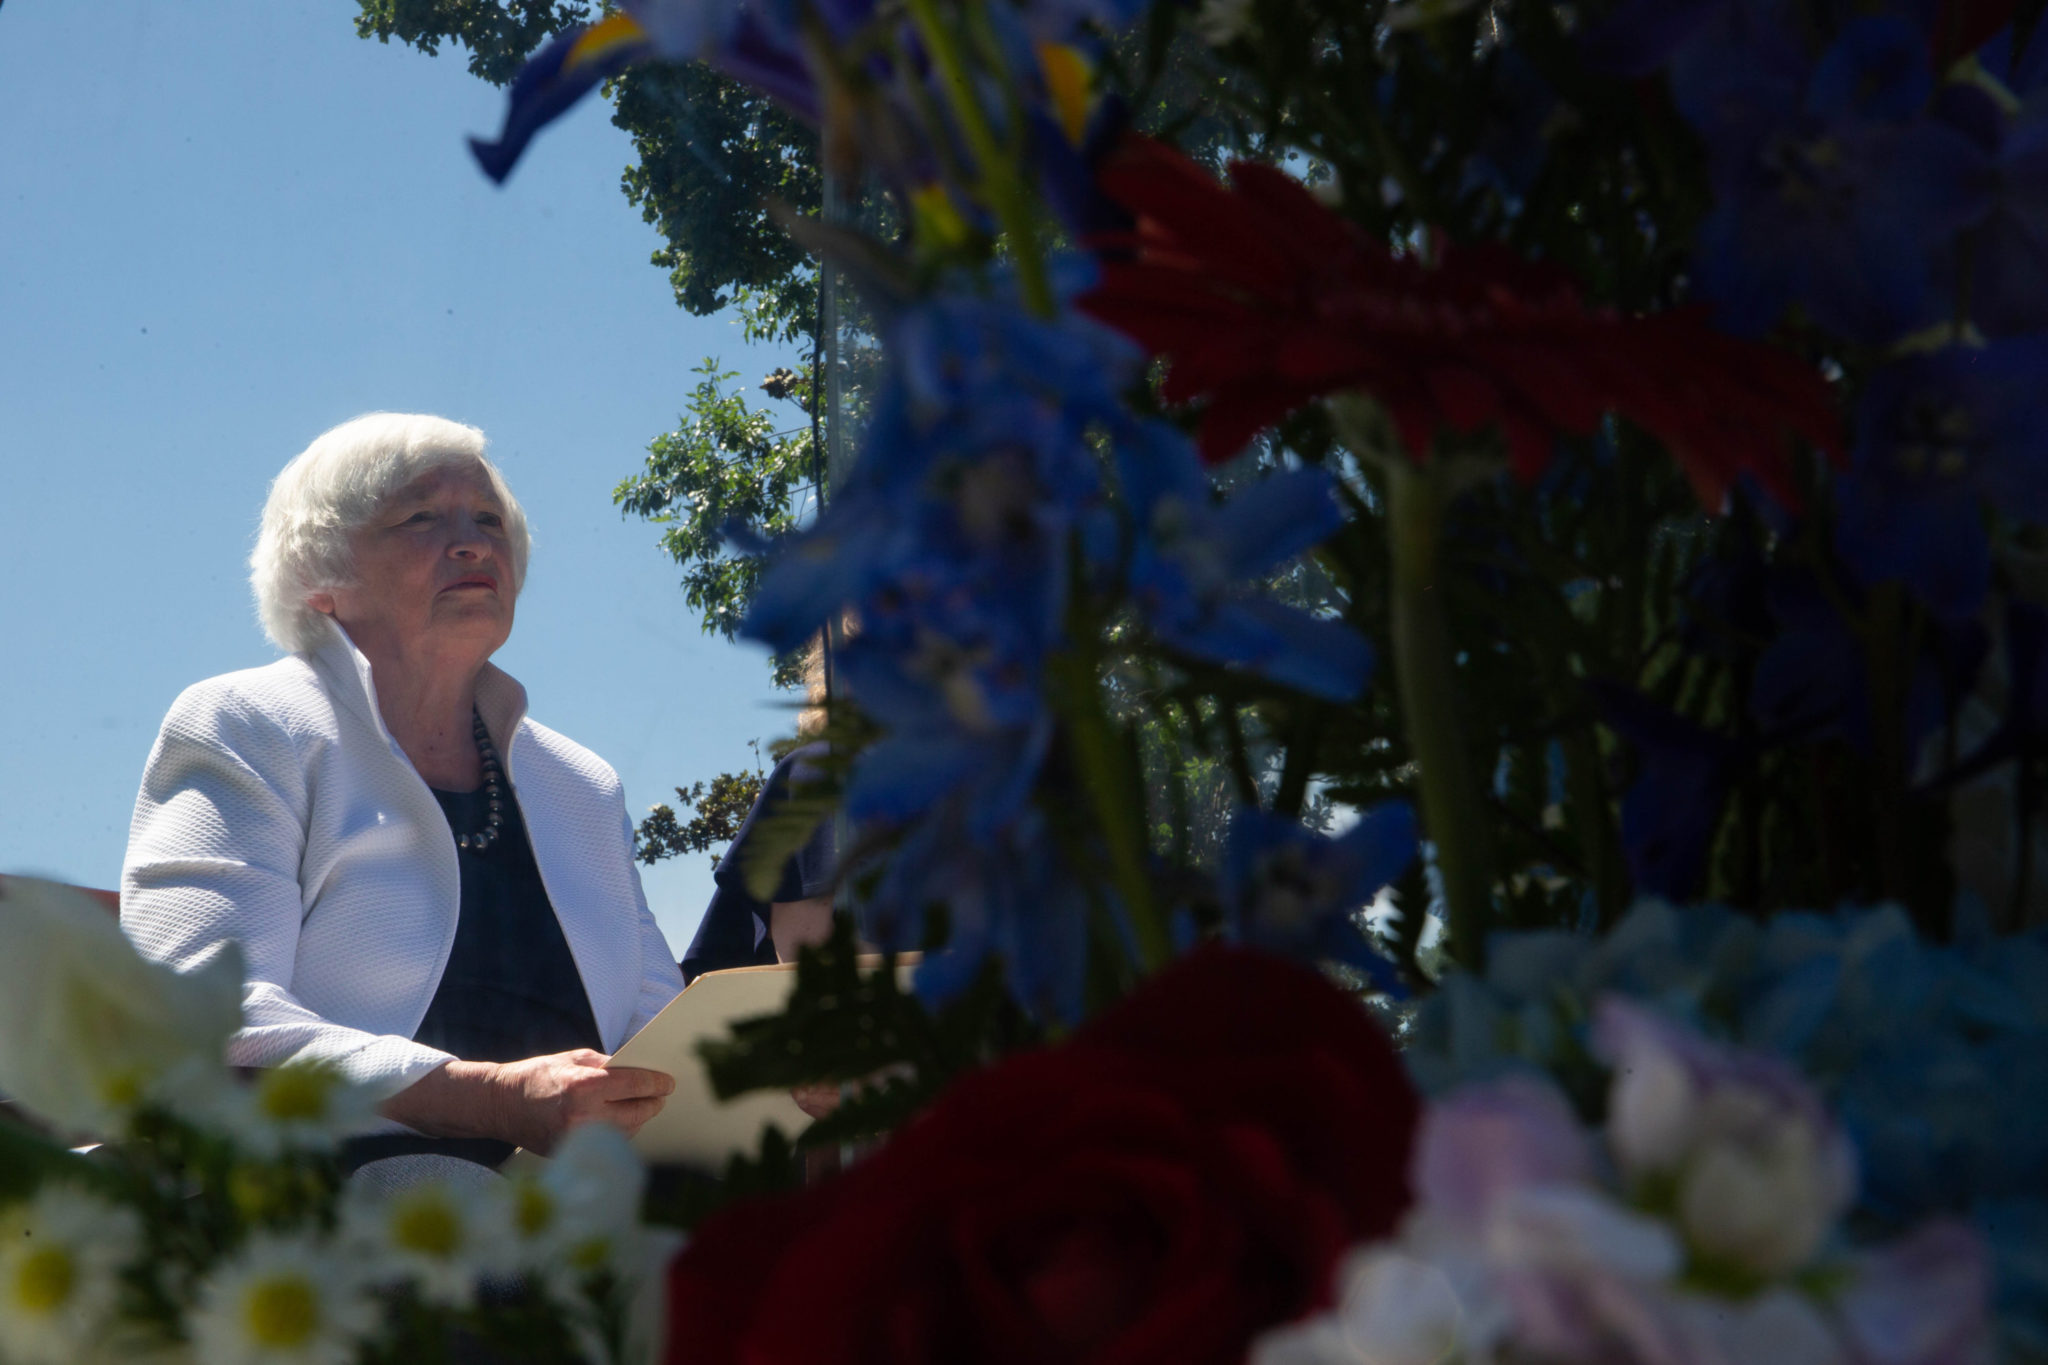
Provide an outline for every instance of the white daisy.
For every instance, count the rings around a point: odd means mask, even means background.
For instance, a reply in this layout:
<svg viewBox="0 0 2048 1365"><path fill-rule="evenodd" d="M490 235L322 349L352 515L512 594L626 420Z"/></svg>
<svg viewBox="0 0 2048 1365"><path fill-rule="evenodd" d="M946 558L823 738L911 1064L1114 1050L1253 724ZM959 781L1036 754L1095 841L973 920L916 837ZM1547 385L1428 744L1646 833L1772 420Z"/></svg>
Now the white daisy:
<svg viewBox="0 0 2048 1365"><path fill-rule="evenodd" d="M604 1269L627 1275L634 1271L642 1228L639 1215L646 1182L645 1169L622 1131L607 1124L587 1124L569 1133L541 1179L556 1200L560 1212L552 1249L558 1263L580 1278Z"/></svg>
<svg viewBox="0 0 2048 1365"><path fill-rule="evenodd" d="M138 1257L142 1224L135 1212L73 1188L49 1183L25 1203L0 1211L0 1357L16 1365L70 1365L89 1356L107 1331L115 1314L120 1270Z"/></svg>
<svg viewBox="0 0 2048 1365"><path fill-rule="evenodd" d="M388 1195L350 1191L343 1208L343 1234L380 1283L409 1283L424 1301L461 1309L474 1302L478 1279L499 1261L490 1213L483 1192L469 1186L430 1181Z"/></svg>
<svg viewBox="0 0 2048 1365"><path fill-rule="evenodd" d="M500 1182L488 1196L499 1254L491 1267L496 1272L526 1276L557 1302L572 1308L583 1306L594 1275L606 1272L631 1306L629 1317L640 1317L649 1286L659 1289L660 1271L674 1255L682 1240L671 1231L646 1227L639 1218L646 1171L623 1134L607 1124L589 1124L570 1133L541 1173L517 1173Z"/></svg>
<svg viewBox="0 0 2048 1365"><path fill-rule="evenodd" d="M211 1365L352 1365L361 1344L378 1328L382 1311L328 1249L306 1238L258 1234L239 1253L216 1268L200 1289L199 1303L188 1319L196 1359Z"/></svg>
<svg viewBox="0 0 2048 1365"><path fill-rule="evenodd" d="M270 1160L291 1151L329 1151L344 1137L363 1130L375 1117L376 1096L366 1088L351 1085L333 1065L323 1061L301 1061L259 1071L251 1081L178 1108L199 1125L228 1137L244 1154Z"/></svg>

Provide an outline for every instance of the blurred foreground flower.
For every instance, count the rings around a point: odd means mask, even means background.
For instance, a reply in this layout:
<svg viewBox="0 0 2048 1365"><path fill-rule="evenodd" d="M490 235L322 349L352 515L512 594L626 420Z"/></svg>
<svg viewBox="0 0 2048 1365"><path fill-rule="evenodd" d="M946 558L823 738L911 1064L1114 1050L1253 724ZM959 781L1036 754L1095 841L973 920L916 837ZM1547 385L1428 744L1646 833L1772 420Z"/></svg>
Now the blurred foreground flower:
<svg viewBox="0 0 2048 1365"><path fill-rule="evenodd" d="M0 1359L15 1365L67 1365L101 1356L114 1322L120 1272L141 1254L141 1221L133 1211L63 1184L50 1184L21 1206L0 1207Z"/></svg>
<svg viewBox="0 0 2048 1365"><path fill-rule="evenodd" d="M279 1066L259 1069L242 1084L202 1088L197 1096L171 1095L171 1108L200 1127L228 1138L245 1155L272 1160L294 1152L330 1152L344 1138L367 1130L376 1123L376 1097L371 1090L351 1085L331 1063L318 1060L289 1062Z"/></svg>
<svg viewBox="0 0 2048 1365"><path fill-rule="evenodd" d="M606 81L641 61L703 61L726 76L771 97L804 121L823 127L828 154L839 160L858 155L905 194L907 209L959 223L949 190L966 198L973 187L945 174L960 159L961 110L933 114L953 94L931 52L933 33L913 16L869 0L782 0L773 4L740 0L624 0L617 10L588 25L570 25L535 52L514 78L501 131L495 139L471 138L471 149L485 173L502 184L534 135ZM1028 122L1065 123L1063 141L1082 142L1088 101L1072 71L1086 27L1121 28L1146 8L1142 0L1017 0L982 7L976 38L1025 100L1012 107L996 92L983 116L997 126L1018 113Z"/></svg>
<svg viewBox="0 0 2048 1365"><path fill-rule="evenodd" d="M1604 413L1619 413L1657 436L1677 457L1704 503L1715 507L1742 473L1787 500L1791 435L1837 457L1840 441L1827 387L1814 370L1786 353L1718 334L1696 309L1630 319L1586 306L1568 276L1495 247L1434 243L1430 256L1398 254L1325 206L1294 178L1265 164L1233 162L1228 186L1165 145L1132 136L1104 163L1105 191L1139 217L1134 234L1101 238L1102 282L1081 305L1169 360L1163 394L1172 402L1207 398L1200 443L1204 459L1226 460L1264 428L1313 398L1355 389L1386 406L1411 456L1425 459L1440 428L1467 434L1498 423L1517 474L1531 479L1549 465L1558 435L1593 433Z"/></svg>
<svg viewBox="0 0 2048 1365"><path fill-rule="evenodd" d="M1964 620L1977 614L1991 585L1992 549L1986 514L2037 527L2048 520L2048 489L2039 477L2048 457L2048 337L2036 336L1909 357L1877 373L1860 406L1853 470L1839 483L1835 544L1844 561L1864 584L1899 580L1943 620Z"/></svg>
<svg viewBox="0 0 2048 1365"><path fill-rule="evenodd" d="M1600 1003L1600 1028L1615 1065L1605 1134L1589 1134L1556 1086L1527 1075L1463 1088L1429 1105L1422 1122L1413 1170L1417 1201L1396 1242L1360 1249L1351 1262L1336 1314L1262 1340L1254 1365L1427 1365L1439 1361L1552 1360L1624 1365L1958 1365L1990 1359L1990 1268L1982 1240L1957 1221L1936 1221L1885 1247L1850 1250L1839 1222L1853 1194L1850 1154L1809 1088L1783 1063L1719 1048L1640 1007L1612 996Z"/></svg>
<svg viewBox="0 0 2048 1365"><path fill-rule="evenodd" d="M1349 700L1366 686L1372 651L1350 626L1274 601L1265 580L1342 524L1332 482L1322 471L1282 471L1218 504L1188 443L1168 425L1133 418L1121 401L1140 361L1134 347L1101 323L1069 310L1035 317L1007 279L994 290L946 292L895 312L881 328L890 367L856 465L813 525L775 549L741 631L783 652L799 647L831 619L859 623L834 660L851 700L885 732L858 757L845 793L848 816L901 834L869 903L868 930L898 949L919 944L930 905L949 907L951 953L919 968L919 991L937 999L966 984L987 953L1003 955L1017 999L1045 1018L1078 1019L1087 957L1089 899L1077 880L1075 848L1057 846L1047 809L1086 795L1048 784L1063 716L1059 694L1083 659L1068 628L1077 614L1130 610L1139 629L1173 652L1327 699ZM1070 294L1089 263L1069 256L1052 262L1052 275Z"/></svg>
<svg viewBox="0 0 2048 1365"><path fill-rule="evenodd" d="M423 1301L461 1310L474 1302L478 1285L496 1250L482 1192L464 1183L420 1183L387 1195L356 1186L344 1193L341 1234L375 1281L408 1284Z"/></svg>
<svg viewBox="0 0 2048 1365"><path fill-rule="evenodd" d="M1608 1102L1608 1144L1623 1177L1633 1189L1657 1191L1668 1200L1690 1246L1724 1273L1740 1277L1783 1277L1809 1262L1849 1207L1857 1182L1853 1152L1809 1085L1781 1060L1718 1046L1642 1006L1612 995L1600 1001L1595 1018L1594 1047L1615 1072Z"/></svg>
<svg viewBox="0 0 2048 1365"><path fill-rule="evenodd" d="M539 1174L515 1173L488 1188L495 1269L528 1276L560 1304L578 1304L593 1277L606 1276L627 1287L628 1294L654 1286L677 1241L674 1233L645 1226L639 1217L647 1179L645 1169L623 1132L607 1124L590 1122L571 1131Z"/></svg>
<svg viewBox="0 0 2048 1365"><path fill-rule="evenodd" d="M259 1234L211 1274L200 1290L200 1304L189 1322L197 1357L211 1365L350 1365L381 1320L382 1310L366 1293L350 1266L323 1245L306 1237Z"/></svg>
<svg viewBox="0 0 2048 1365"><path fill-rule="evenodd" d="M1241 809L1234 818L1224 854L1222 877L1227 928L1236 939L1257 948L1306 961L1321 958L1340 962L1368 973L1380 988L1400 995L1402 987L1390 964L1377 952L1352 917L1405 872L1418 847L1417 819L1411 803L1392 799L1366 810L1349 830L1334 839L1309 830L1299 822L1252 808Z"/></svg>
<svg viewBox="0 0 2048 1365"><path fill-rule="evenodd" d="M241 1020L242 960L232 942L203 967L186 975L141 958L101 906L72 888L19 876L0 881L0 1090L58 1127L99 1137L113 1136L144 1101L197 1100L206 1088L226 1084L225 1044Z"/></svg>
<svg viewBox="0 0 2048 1365"><path fill-rule="evenodd" d="M1584 1103L1600 997L1617 991L1725 1040L1789 1060L1828 1102L1857 1153L1861 1187L1850 1220L1862 1236L1890 1237L1884 1259L1868 1266L1869 1283L1934 1229L1969 1220L1961 1235L1988 1246L1996 1279L2002 1348L2014 1359L2048 1344L2048 1271L2038 1253L2048 1229L2048 934L1968 935L1949 945L1924 941L1898 907L1780 915L1765 923L1724 908L1645 902L1601 938L1549 931L1495 935L1485 979L1453 973L1418 1013L1406 1060L1426 1089L1447 1094L1460 1084L1538 1071L1566 1080ZM1809 1197L1827 1183L1806 1181Z"/></svg>
<svg viewBox="0 0 2048 1365"><path fill-rule="evenodd" d="M696 1365L972 1361L1058 1362L1171 1361L1178 1365L1237 1365L1252 1335L1326 1303L1331 1273L1348 1243L1385 1235L1405 1209L1415 1099L1394 1052L1360 1005L1313 972L1248 950L1208 945L1173 964L1055 1048L1013 1056L958 1083L871 1158L831 1183L796 1196L735 1206L706 1222L670 1271L671 1361Z"/></svg>

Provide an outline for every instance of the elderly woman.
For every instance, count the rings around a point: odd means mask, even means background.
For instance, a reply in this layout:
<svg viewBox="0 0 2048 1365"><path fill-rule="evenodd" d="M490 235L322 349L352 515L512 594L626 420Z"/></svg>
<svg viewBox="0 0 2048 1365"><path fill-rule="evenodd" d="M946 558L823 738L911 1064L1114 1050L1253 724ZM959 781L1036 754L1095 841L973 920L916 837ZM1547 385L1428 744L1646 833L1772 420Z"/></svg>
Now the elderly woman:
<svg viewBox="0 0 2048 1365"><path fill-rule="evenodd" d="M265 508L251 573L262 625L288 658L193 685L174 702L145 768L122 879L121 924L144 954L188 970L239 942L245 965L244 1026L231 1043L231 1062L255 1067L316 1058L381 1091L389 1131L352 1142L349 1164L428 1153L496 1165L517 1145L545 1152L574 1123L601 1119L631 1132L657 1112L674 1082L660 1072L604 1068L610 1052L657 1013L684 984L641 891L619 778L600 758L527 717L525 689L488 661L509 635L531 544L524 516L473 428L429 416L372 414L327 431L278 475Z"/></svg>

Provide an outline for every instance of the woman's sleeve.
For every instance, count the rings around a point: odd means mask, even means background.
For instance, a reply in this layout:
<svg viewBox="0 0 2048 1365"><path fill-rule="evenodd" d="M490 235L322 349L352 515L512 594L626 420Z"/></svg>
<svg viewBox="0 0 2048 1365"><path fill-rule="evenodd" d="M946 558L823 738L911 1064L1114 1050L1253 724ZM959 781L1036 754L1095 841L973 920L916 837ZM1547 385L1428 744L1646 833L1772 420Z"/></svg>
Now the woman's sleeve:
<svg viewBox="0 0 2048 1365"><path fill-rule="evenodd" d="M147 762L133 820L121 888L121 926L143 955L188 972L215 958L229 941L240 942L244 963L243 1028L230 1040L228 1061L239 1066L269 1066L296 1059L329 1061L351 1081L393 1094L452 1059L448 1054L395 1035L379 1035L335 1023L310 1010L291 993L304 901L299 879L311 799L303 763L288 733L241 698L212 684L199 684L175 702Z"/></svg>
<svg viewBox="0 0 2048 1365"><path fill-rule="evenodd" d="M626 860L637 920L635 930L640 941L642 971L639 994L632 1021L625 1035L629 1038L643 1027L684 988L684 980L673 951L652 914L646 899L634 855L634 830L631 818L625 809L622 795L620 805L622 855Z"/></svg>

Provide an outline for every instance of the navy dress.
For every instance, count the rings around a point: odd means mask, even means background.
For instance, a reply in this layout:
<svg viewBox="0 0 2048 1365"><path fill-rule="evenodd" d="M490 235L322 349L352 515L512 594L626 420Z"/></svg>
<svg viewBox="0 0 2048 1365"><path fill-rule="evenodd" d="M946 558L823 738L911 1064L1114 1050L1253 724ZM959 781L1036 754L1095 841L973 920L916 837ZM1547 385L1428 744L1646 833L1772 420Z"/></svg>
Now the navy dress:
<svg viewBox="0 0 2048 1365"><path fill-rule="evenodd" d="M831 895L834 882L834 830L831 820L823 821L806 844L785 862L779 882L768 902L757 901L747 894L741 861L755 831L788 799L792 783L801 784L810 778L808 764L826 752L822 741L795 749L776 764L742 827L714 871L715 893L680 964L686 984L705 972L741 966L774 964L777 956L769 932L771 905Z"/></svg>
<svg viewBox="0 0 2048 1365"><path fill-rule="evenodd" d="M441 982L413 1039L467 1061L508 1062L582 1048L602 1051L602 1039L582 980L543 883L515 800L507 802L497 844L487 852L459 851L461 891L457 932ZM428 1138L405 1133L352 1138L342 1149L343 1167L350 1172L369 1161L402 1154L429 1153L457 1157L495 1168L515 1150L513 1144L489 1139ZM449 835L483 828L485 792L455 793L433 790L450 824Z"/></svg>

